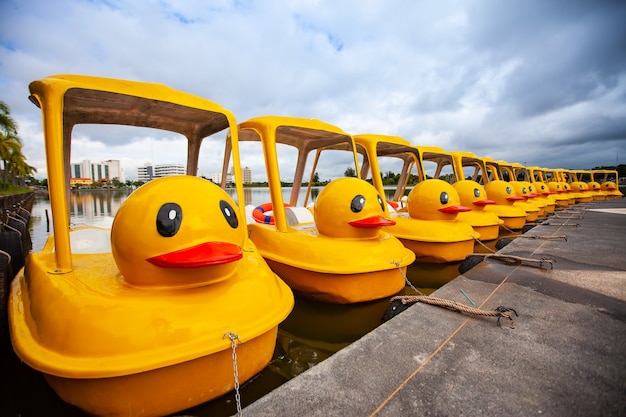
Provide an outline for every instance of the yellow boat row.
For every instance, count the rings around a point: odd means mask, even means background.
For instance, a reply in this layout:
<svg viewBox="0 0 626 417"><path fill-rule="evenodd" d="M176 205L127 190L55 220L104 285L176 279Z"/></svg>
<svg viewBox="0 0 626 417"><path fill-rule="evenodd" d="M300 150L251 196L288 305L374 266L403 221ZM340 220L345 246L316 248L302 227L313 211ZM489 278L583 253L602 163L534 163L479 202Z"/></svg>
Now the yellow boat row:
<svg viewBox="0 0 626 417"><path fill-rule="evenodd" d="M41 250L30 254L12 284L8 308L13 349L26 364L42 373L62 399L97 416L153 416L173 413L210 400L237 387L263 369L272 357L278 326L290 313L294 304L293 292L330 303L355 303L393 296L405 287L406 267L415 261L440 262L460 261L473 251L475 239L495 240L501 228L517 230L559 206L621 195L609 178L614 172L593 172L590 183L583 182L586 172L540 169L499 163L464 152L449 153L435 147L416 147L400 137L365 134L354 136L319 120L272 116L254 118L238 124L232 112L211 101L156 84L77 75L56 75L30 83L30 100L42 110L53 233ZM146 127L182 134L187 140L187 175L155 179L130 194L109 225L73 227L69 222L69 187L72 132L80 124ZM264 158L271 201L255 207L245 205L241 159L243 147ZM326 164L351 167L355 176L333 180L320 191L312 187L318 169ZM203 142L210 142L207 160L223 173L219 186L196 176ZM400 166L394 198L386 200L384 177L388 159ZM234 178L234 199L225 190L230 172ZM425 175L426 161L438 165L436 175ZM284 192L280 178L294 178L291 189ZM449 168L448 182L440 173Z"/></svg>

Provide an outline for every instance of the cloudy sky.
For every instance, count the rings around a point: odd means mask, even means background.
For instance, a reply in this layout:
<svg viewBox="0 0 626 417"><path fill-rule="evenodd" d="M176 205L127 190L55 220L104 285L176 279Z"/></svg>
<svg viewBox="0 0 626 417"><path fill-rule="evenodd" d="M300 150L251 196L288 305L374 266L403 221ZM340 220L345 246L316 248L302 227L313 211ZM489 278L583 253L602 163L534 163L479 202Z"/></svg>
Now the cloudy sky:
<svg viewBox="0 0 626 417"><path fill-rule="evenodd" d="M37 178L46 178L40 111L27 100L29 82L53 74L74 73L161 83L214 101L233 111L239 122L259 115L281 115L316 118L331 123L350 133L376 133L402 136L417 145L436 145L450 151L464 151L529 165L583 169L626 162L626 2L597 0L269 0L0 0L0 98L10 106L12 115L17 122L28 163L38 169ZM150 161L157 163L179 162L170 150L178 145L172 137L153 137L149 131L125 144L93 137L87 129L74 141L71 161L121 159L127 178L136 178L136 167ZM263 169L253 160L245 162L257 176Z"/></svg>

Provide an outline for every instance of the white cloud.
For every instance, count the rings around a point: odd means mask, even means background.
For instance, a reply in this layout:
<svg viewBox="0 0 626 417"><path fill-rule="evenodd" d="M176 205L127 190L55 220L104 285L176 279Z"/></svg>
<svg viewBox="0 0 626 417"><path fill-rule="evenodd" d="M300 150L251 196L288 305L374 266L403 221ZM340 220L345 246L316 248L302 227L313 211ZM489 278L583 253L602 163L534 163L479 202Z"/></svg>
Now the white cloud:
<svg viewBox="0 0 626 417"><path fill-rule="evenodd" d="M402 136L416 144L441 146L449 150L466 150L507 160L537 165L582 168L614 164L615 154L626 149L626 101L624 92L626 60L624 51L626 4L618 1L597 2L533 1L512 3L446 0L435 2L401 0L332 2L323 0L264 2L240 1L215 1L63 0L55 2L6 0L0 3L0 99L8 103L19 126L28 162L39 170L37 177L45 177L40 111L27 100L29 81L58 73L77 73L160 83L216 101L233 111L239 120L270 114L318 118L352 133L378 133ZM148 160L171 162L179 142L151 131L121 146L123 135L102 138L87 130L75 142L74 157L94 160L121 159L129 178ZM257 154L242 165L251 165L255 179L265 170ZM159 143L153 152L147 155L148 143ZM199 172L210 169L201 163Z"/></svg>

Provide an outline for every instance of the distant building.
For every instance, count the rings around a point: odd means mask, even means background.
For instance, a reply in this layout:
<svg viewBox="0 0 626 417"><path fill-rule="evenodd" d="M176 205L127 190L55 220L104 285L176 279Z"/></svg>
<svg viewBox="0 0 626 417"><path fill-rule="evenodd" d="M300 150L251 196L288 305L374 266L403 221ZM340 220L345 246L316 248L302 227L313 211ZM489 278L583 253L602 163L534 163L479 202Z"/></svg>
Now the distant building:
<svg viewBox="0 0 626 417"><path fill-rule="evenodd" d="M121 182L125 182L125 174L119 160L107 160L103 162L93 163L89 160L84 160L80 163L75 163L71 164L71 178L82 179L88 178L93 182L106 182L115 179Z"/></svg>
<svg viewBox="0 0 626 417"><path fill-rule="evenodd" d="M163 164L155 165L145 164L144 166L138 168L138 181L147 182L155 178L157 178L175 175L186 175L186 169L185 165L181 164Z"/></svg>
<svg viewBox="0 0 626 417"><path fill-rule="evenodd" d="M186 175L186 166L182 164L162 164L158 165L155 165L155 177L163 177L175 175Z"/></svg>
<svg viewBox="0 0 626 417"><path fill-rule="evenodd" d="M147 182L155 178L154 173L153 166L151 165L147 164L142 167L137 168L138 172L137 179L141 182Z"/></svg>
<svg viewBox="0 0 626 417"><path fill-rule="evenodd" d="M222 173L220 172L218 173L213 173L211 177L211 181L216 184L221 184L222 178ZM228 183L232 183L234 177L232 173L227 173L226 180L227 185Z"/></svg>
<svg viewBox="0 0 626 417"><path fill-rule="evenodd" d="M252 173L250 168L246 166L246 167L242 168L242 175L243 179L242 184L248 184L252 182ZM222 175L221 171L216 173L213 173L211 177L211 181L217 184L220 184L222 179ZM230 183L234 182L234 174L231 172L227 174L226 183Z"/></svg>
<svg viewBox="0 0 626 417"><path fill-rule="evenodd" d="M246 166L242 170L243 184L248 184L252 182L252 173L250 168Z"/></svg>

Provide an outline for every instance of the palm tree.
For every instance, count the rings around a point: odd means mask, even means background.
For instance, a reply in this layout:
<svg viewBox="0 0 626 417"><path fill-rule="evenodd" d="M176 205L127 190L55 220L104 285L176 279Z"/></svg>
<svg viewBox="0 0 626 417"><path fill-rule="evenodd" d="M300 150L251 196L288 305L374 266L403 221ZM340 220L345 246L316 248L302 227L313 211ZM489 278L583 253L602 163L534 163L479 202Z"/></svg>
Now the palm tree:
<svg viewBox="0 0 626 417"><path fill-rule="evenodd" d="M9 173L11 176L11 183L14 184L17 180L22 182L25 176L29 176L37 170L26 163L26 159L22 153L22 142L17 133L17 124L11 116L9 107L5 102L0 100L0 158L3 164L3 181L5 184L9 182Z"/></svg>
<svg viewBox="0 0 626 417"><path fill-rule="evenodd" d="M15 122L10 115L10 111L9 107L4 101L0 100L0 134L8 135L9 133L17 134L17 126Z"/></svg>

